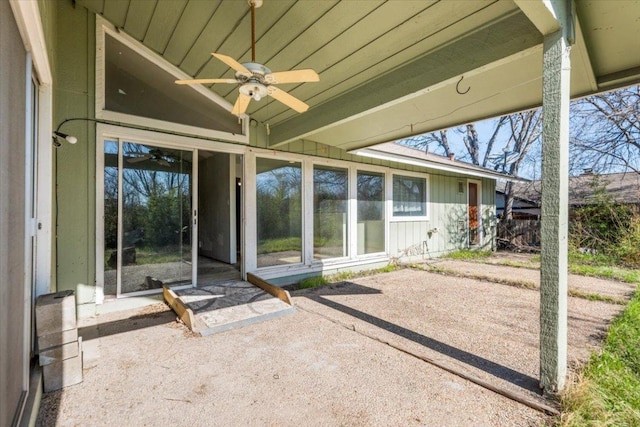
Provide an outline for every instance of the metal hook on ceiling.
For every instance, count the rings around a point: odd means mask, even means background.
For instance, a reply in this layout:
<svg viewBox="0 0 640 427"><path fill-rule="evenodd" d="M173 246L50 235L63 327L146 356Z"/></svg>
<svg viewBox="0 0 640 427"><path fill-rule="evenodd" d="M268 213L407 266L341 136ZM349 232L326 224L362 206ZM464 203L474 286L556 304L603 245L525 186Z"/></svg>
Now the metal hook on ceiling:
<svg viewBox="0 0 640 427"><path fill-rule="evenodd" d="M460 90L459 86L465 76L462 75L456 85L456 92L461 95L463 95L469 92L470 90L470 85L464 92Z"/></svg>

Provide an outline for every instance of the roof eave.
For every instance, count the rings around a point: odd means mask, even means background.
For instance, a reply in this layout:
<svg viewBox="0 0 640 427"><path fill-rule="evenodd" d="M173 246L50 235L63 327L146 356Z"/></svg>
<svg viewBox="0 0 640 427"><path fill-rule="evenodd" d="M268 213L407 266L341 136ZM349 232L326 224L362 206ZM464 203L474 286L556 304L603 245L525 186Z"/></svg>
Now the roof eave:
<svg viewBox="0 0 640 427"><path fill-rule="evenodd" d="M421 159L409 156L377 150L374 148L363 148L350 151L348 153L366 157L373 158L381 160L392 161L400 163L428 168L448 172L457 173L480 178L499 179L505 179L517 182L529 182L529 180L522 178L496 172L471 165L466 166L466 164L460 162L450 161L452 164L446 164L430 161L426 159Z"/></svg>

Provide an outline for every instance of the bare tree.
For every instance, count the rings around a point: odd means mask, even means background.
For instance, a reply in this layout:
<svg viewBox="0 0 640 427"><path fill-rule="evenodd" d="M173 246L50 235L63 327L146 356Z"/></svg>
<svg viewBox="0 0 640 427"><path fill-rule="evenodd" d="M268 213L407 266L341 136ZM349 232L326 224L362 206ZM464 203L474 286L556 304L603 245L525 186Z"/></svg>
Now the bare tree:
<svg viewBox="0 0 640 427"><path fill-rule="evenodd" d="M469 155L473 164L479 165L480 145L477 132L474 123L465 125L465 130L466 134L463 138L463 141Z"/></svg>
<svg viewBox="0 0 640 427"><path fill-rule="evenodd" d="M627 88L588 97L577 101L572 104L572 126L571 130L572 168L592 169L597 172L624 171L633 171L640 174L640 86L633 86Z"/></svg>
<svg viewBox="0 0 640 427"><path fill-rule="evenodd" d="M435 152L439 151L444 153L445 156L449 156L453 152L450 147L447 134L448 130L447 129L439 131L425 134L416 135L416 136L404 139L398 142L409 147L426 152L432 151ZM429 150L429 146L433 144L437 148L433 150Z"/></svg>
<svg viewBox="0 0 640 427"><path fill-rule="evenodd" d="M541 141L542 130L541 121L542 115L540 109L513 114L508 117L508 122L510 127L511 135L507 144L504 157L507 172L513 176L517 176L521 168L528 158L527 155L533 146ZM503 217L508 220L513 218L512 214L514 197L513 190L513 182L508 180L505 190L505 205Z"/></svg>
<svg viewBox="0 0 640 427"><path fill-rule="evenodd" d="M485 151L484 158L482 164L483 167L487 167L487 164L490 160L493 148L501 128L506 122L508 116L502 116L498 121L495 126L491 136L488 141L486 150Z"/></svg>

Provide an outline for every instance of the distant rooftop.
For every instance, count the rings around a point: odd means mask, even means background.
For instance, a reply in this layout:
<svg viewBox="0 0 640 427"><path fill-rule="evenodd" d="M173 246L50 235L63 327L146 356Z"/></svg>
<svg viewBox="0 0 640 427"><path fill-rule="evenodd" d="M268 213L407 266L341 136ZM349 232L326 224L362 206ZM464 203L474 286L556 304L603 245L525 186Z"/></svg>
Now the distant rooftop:
<svg viewBox="0 0 640 427"><path fill-rule="evenodd" d="M594 189L594 183L598 182L599 186L603 186L606 192L617 202L626 203L640 204L640 174L632 172L605 174L598 174L587 172L580 175L569 178L569 204L575 206L593 203L595 198ZM514 196L519 199L524 201L528 201L539 205L541 198L541 181L538 180L524 183L520 182L514 183ZM496 191L502 193L505 191L506 181L499 181L496 186Z"/></svg>

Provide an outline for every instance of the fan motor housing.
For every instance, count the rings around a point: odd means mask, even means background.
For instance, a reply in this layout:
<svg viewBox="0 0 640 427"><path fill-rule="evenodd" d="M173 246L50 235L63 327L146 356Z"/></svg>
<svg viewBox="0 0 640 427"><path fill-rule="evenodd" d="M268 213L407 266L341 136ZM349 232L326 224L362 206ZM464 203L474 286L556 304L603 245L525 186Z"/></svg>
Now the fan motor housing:
<svg viewBox="0 0 640 427"><path fill-rule="evenodd" d="M266 80L265 75L271 74L271 70L267 67L263 65L258 63L249 62L242 64L246 69L250 71L252 75L248 77L245 73L237 72L235 74L236 79L242 82L254 82L259 83L265 85L269 83Z"/></svg>

